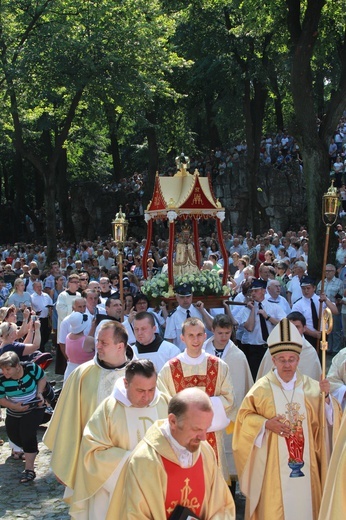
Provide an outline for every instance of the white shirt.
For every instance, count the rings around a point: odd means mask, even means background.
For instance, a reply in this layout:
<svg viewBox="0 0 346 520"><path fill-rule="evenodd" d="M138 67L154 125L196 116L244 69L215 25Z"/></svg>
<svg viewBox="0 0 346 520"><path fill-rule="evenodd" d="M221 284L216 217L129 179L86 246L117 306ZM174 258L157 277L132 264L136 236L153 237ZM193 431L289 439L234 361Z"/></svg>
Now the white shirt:
<svg viewBox="0 0 346 520"><path fill-rule="evenodd" d="M47 318L49 314L49 308L47 308L47 305L53 305L52 299L50 297L47 293L43 293L39 296L35 291L31 296L32 307L35 312L40 312L39 317L40 318Z"/></svg>

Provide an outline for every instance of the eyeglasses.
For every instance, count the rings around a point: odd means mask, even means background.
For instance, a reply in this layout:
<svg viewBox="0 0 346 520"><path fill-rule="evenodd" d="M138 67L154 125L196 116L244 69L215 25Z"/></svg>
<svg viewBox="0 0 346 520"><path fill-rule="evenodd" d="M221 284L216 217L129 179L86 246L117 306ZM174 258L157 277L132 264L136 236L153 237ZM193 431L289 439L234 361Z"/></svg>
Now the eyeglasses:
<svg viewBox="0 0 346 520"><path fill-rule="evenodd" d="M297 364L299 361L299 359L291 359L287 360L281 359L275 359L275 361L281 365L286 365L284 364L292 365Z"/></svg>
<svg viewBox="0 0 346 520"><path fill-rule="evenodd" d="M78 280L83 281L88 281L88 278L81 278Z"/></svg>
<svg viewBox="0 0 346 520"><path fill-rule="evenodd" d="M79 283L79 280L72 280L70 281L68 282L70 283Z"/></svg>

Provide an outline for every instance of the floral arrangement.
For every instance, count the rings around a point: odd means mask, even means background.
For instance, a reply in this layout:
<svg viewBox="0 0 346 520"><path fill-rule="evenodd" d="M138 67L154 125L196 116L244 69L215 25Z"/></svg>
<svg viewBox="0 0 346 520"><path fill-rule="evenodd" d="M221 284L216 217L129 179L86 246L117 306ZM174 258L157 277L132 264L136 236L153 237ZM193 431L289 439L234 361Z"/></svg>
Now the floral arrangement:
<svg viewBox="0 0 346 520"><path fill-rule="evenodd" d="M209 295L218 296L226 296L230 294L230 290L228 286L223 286L222 281L216 270L205 270L195 273L190 273L174 277L174 287L184 283L188 283L192 285L194 296L205 296ZM159 297L168 298L174 296L174 288L168 287L168 277L166 273L161 273L146 281L142 288L142 292L150 298L154 299Z"/></svg>

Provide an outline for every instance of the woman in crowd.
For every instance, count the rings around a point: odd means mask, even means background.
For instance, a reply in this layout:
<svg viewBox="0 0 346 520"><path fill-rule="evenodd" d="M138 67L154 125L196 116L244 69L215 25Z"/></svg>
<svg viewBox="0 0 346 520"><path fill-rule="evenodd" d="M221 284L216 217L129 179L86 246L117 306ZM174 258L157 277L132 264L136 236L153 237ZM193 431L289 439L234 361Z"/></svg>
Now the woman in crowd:
<svg viewBox="0 0 346 520"><path fill-rule="evenodd" d="M258 273L261 263L265 262L265 257L266 247L264 243L264 239L263 238L259 238L259 247L257 250L255 268L255 276L257 279L259 275Z"/></svg>
<svg viewBox="0 0 346 520"><path fill-rule="evenodd" d="M0 323L4 323L2 322L17 324L17 313L16 308L13 304L8 307L4 307L0 308ZM16 327L17 330L16 339L19 339L25 337L28 331L28 321L30 314L30 310L26 307L23 311L23 321L20 327Z"/></svg>
<svg viewBox="0 0 346 520"><path fill-rule="evenodd" d="M268 264L273 265L275 258L274 253L270 250L266 250L264 254L266 264Z"/></svg>
<svg viewBox="0 0 346 520"><path fill-rule="evenodd" d="M129 314L134 305L134 297L132 293L128 294L126 294L124 298L125 302L124 311L124 315L126 318Z"/></svg>
<svg viewBox="0 0 346 520"><path fill-rule="evenodd" d="M23 343L17 341L18 337L17 327L15 323L7 322L5 321L0 324L0 355L6 352L11 351L16 353L21 361L28 361L30 355L39 350L41 340L40 327L40 322L30 320L29 322L27 335ZM10 446L12 450L11 457L16 460L24 459L24 453L20 446L17 445L10 441Z"/></svg>
<svg viewBox="0 0 346 520"><path fill-rule="evenodd" d="M23 312L25 308L31 308L31 301L30 294L25 291L25 284L22 278L18 278L14 281L13 290L9 297L8 301L8 305L15 305L17 313L17 324L20 325L22 324L24 319L23 316Z"/></svg>
<svg viewBox="0 0 346 520"><path fill-rule="evenodd" d="M8 436L11 441L16 444L23 447L25 458L25 469L19 482L24 483L30 482L36 478L36 474L34 468L35 459L38 452L37 431L39 426L42 422L44 415L44 399L42 393L46 385L46 378L44 372L39 366L34 363L21 364L18 355L14 352L10 351L0 355L0 367L2 371L0 378L0 406L7 408L5 425Z"/></svg>
<svg viewBox="0 0 346 520"><path fill-rule="evenodd" d="M128 321L131 325L137 313L142 312L150 312L153 316L157 327L157 331L163 338L164 334L164 328L166 319L168 315L168 311L163 301L160 306L160 312L158 313L153 309L149 307L150 303L149 299L146 295L142 293L138 293L134 298L134 303L133 310L129 314Z"/></svg>
<svg viewBox="0 0 346 520"><path fill-rule="evenodd" d="M287 252L284 246L280 246L278 250L278 261L286 263L288 265L290 264L290 260Z"/></svg>
<svg viewBox="0 0 346 520"><path fill-rule="evenodd" d="M72 312L69 318L70 332L66 337L65 346L65 350L68 360L64 376L64 383L73 370L83 363L91 360L94 356L94 338L85 335L84 332L88 324L88 320L87 315L79 312Z"/></svg>
<svg viewBox="0 0 346 520"><path fill-rule="evenodd" d="M236 284L235 291L238 293L241 289L241 284L244 279L244 271L245 267L247 267L246 261L242 258L241 257L238 261L238 269L234 275L234 280Z"/></svg>
<svg viewBox="0 0 346 520"><path fill-rule="evenodd" d="M41 340L40 325L39 320L34 321L30 319L28 326L28 331L24 342L17 342L17 327L14 323L4 322L0 323L0 355L8 351L15 351L21 360L22 361L27 361L29 356L39 349Z"/></svg>

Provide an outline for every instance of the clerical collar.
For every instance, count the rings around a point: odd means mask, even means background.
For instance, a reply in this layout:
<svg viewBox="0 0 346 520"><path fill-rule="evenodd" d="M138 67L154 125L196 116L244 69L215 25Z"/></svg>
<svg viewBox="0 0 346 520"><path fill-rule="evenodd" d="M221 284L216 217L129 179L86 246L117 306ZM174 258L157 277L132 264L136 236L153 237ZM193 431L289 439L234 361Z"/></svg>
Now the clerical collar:
<svg viewBox="0 0 346 520"><path fill-rule="evenodd" d="M136 345L139 354L143 354L151 352L157 352L162 344L163 340L158 334L155 334L154 340L150 343L148 345L144 345L136 341L135 345Z"/></svg>
<svg viewBox="0 0 346 520"><path fill-rule="evenodd" d="M71 296L76 296L77 293L75 292L71 292L71 291L67 289L66 292L67 293Z"/></svg>
<svg viewBox="0 0 346 520"><path fill-rule="evenodd" d="M171 433L169 423L167 418L160 428L163 434L171 446L180 463L181 467L185 468L193 466L193 453L188 450L184 447L179 444L174 438ZM197 455L198 456L200 448L198 448Z"/></svg>
<svg viewBox="0 0 346 520"><path fill-rule="evenodd" d="M129 361L128 359L121 365L114 367L107 366L102 360L101 361L97 355L97 362L100 367L107 370L118 370L123 368L127 365Z"/></svg>
<svg viewBox="0 0 346 520"><path fill-rule="evenodd" d="M191 365L197 365L203 362L205 358L206 354L204 350L202 350L201 354L196 358L191 357L188 355L186 350L178 356L179 359L184 362Z"/></svg>
<svg viewBox="0 0 346 520"><path fill-rule="evenodd" d="M109 291L105 292L101 292L100 295L100 297L105 298L107 298L111 296L112 292L110 289Z"/></svg>
<svg viewBox="0 0 346 520"><path fill-rule="evenodd" d="M284 390L293 390L297 377L296 372L294 375L292 379L288 382L283 381L281 377L278 374L278 372L276 368L274 370L275 377L276 376Z"/></svg>
<svg viewBox="0 0 346 520"><path fill-rule="evenodd" d="M121 402L124 406L129 407L133 407L133 405L127 396L127 390L124 383L124 378L119 378L116 382L113 390L112 395L117 401ZM146 408L149 407L153 406L157 401L159 396L159 392L156 386L153 400L148 404Z"/></svg>

